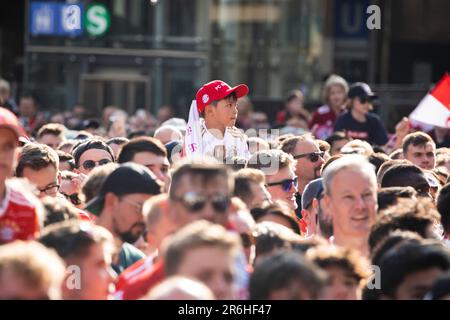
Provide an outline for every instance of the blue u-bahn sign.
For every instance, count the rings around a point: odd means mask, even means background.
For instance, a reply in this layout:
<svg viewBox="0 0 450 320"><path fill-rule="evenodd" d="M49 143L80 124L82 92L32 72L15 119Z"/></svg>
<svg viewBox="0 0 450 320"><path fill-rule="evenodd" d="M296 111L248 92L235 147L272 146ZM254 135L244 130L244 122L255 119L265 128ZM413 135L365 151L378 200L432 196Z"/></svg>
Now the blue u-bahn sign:
<svg viewBox="0 0 450 320"><path fill-rule="evenodd" d="M32 2L30 6L30 34L34 36L40 35L55 36L79 36L83 34L83 4L66 4L51 2Z"/></svg>

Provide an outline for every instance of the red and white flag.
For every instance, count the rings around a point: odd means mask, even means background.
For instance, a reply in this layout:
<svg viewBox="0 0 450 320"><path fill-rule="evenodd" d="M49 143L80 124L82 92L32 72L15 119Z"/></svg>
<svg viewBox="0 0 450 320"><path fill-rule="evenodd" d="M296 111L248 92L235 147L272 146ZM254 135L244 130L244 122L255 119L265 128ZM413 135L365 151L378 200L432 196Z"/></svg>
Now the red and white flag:
<svg viewBox="0 0 450 320"><path fill-rule="evenodd" d="M415 109L409 116L411 120L415 120L423 123L445 128L450 128L450 74L446 73L444 76L431 91L426 95Z"/></svg>

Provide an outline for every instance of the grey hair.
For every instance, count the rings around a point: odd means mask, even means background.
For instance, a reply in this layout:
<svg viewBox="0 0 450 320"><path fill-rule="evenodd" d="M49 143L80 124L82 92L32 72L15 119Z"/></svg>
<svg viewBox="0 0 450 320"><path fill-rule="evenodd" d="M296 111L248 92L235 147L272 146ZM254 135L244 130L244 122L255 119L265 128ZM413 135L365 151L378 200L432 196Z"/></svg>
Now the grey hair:
<svg viewBox="0 0 450 320"><path fill-rule="evenodd" d="M375 167L368 161L366 157L359 155L346 155L334 161L327 167L322 174L324 189L324 193L329 195L332 181L337 173L345 169L349 169L355 172L358 172L366 176L371 180L374 185L377 185L377 181L375 171ZM347 182L351 184L351 181Z"/></svg>

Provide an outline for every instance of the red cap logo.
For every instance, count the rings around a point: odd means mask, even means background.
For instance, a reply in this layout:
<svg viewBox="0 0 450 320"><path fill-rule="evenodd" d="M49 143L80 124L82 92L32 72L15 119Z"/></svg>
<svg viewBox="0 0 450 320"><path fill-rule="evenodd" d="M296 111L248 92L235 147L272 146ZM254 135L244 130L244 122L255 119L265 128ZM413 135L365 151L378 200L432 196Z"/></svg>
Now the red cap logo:
<svg viewBox="0 0 450 320"><path fill-rule="evenodd" d="M226 83L220 80L215 80L206 84L197 92L196 97L197 108L200 113L204 111L205 107L215 101L220 100L228 96L234 92L237 98L240 98L247 95L249 91L248 86L244 84L240 84L234 87L231 87Z"/></svg>

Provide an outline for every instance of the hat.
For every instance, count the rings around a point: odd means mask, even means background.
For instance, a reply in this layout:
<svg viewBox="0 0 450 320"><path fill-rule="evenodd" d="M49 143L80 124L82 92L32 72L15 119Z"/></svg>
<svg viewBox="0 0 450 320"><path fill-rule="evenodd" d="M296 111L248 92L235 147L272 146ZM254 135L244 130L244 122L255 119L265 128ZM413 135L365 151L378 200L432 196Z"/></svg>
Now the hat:
<svg viewBox="0 0 450 320"><path fill-rule="evenodd" d="M7 109L0 107L0 127L5 127L10 129L14 132L18 139L22 138L27 136L23 127L16 116L10 111Z"/></svg>
<svg viewBox="0 0 450 320"><path fill-rule="evenodd" d="M353 98L357 97L362 98L368 98L371 100L378 98L378 97L371 89L367 83L359 82L357 82L352 85L349 89L348 94L348 98Z"/></svg>
<svg viewBox="0 0 450 320"><path fill-rule="evenodd" d="M234 92L236 93L237 99L247 95L249 91L248 86L244 84L240 84L234 87L231 87L226 83L220 80L215 80L206 84L197 92L196 97L197 108L200 113L204 111L205 107L215 101L221 100L229 95Z"/></svg>
<svg viewBox="0 0 450 320"><path fill-rule="evenodd" d="M322 177L317 179L313 180L307 184L303 192L301 199L302 209L306 209L307 208L311 205L314 198L319 198L323 191L324 190L323 185L323 181Z"/></svg>
<svg viewBox="0 0 450 320"><path fill-rule="evenodd" d="M142 165L135 163L124 163L116 169L107 177L100 190L99 194L86 204L85 210L86 210L98 216L103 209L105 195L110 192L111 192L118 196L122 196L130 194L140 193L152 195L156 195L161 193L161 186L156 177L149 169Z"/></svg>

